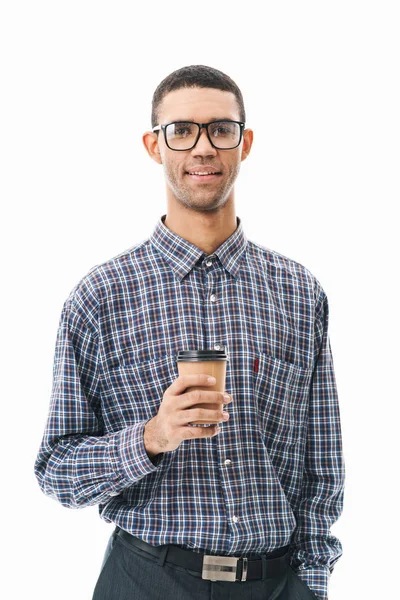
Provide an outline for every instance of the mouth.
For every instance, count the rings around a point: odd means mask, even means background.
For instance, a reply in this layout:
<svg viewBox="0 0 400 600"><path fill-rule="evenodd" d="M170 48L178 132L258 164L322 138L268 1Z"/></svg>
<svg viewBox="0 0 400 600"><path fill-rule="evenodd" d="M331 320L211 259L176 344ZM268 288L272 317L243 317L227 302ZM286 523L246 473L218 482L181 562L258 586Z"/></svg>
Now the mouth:
<svg viewBox="0 0 400 600"><path fill-rule="evenodd" d="M189 176L191 180L201 182L205 182L212 181L216 179L222 175L221 172L212 168L202 168L192 169L184 173Z"/></svg>

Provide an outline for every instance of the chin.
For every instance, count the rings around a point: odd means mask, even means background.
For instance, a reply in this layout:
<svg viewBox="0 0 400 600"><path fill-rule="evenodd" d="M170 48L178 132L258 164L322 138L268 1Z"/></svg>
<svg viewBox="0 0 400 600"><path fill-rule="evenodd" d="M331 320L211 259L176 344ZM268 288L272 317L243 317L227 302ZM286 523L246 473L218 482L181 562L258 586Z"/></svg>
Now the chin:
<svg viewBox="0 0 400 600"><path fill-rule="evenodd" d="M179 203L190 209L195 210L201 212L214 212L223 207L227 203L228 199L228 195L223 197L219 196L210 198L198 196L193 197L192 195L181 195L176 197Z"/></svg>

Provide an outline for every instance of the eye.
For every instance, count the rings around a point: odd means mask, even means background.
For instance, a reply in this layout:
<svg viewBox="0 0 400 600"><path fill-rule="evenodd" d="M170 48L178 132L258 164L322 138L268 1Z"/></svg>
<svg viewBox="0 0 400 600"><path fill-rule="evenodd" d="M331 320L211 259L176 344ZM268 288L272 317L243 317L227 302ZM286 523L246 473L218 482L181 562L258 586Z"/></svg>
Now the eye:
<svg viewBox="0 0 400 600"><path fill-rule="evenodd" d="M170 137L178 137L183 138L188 137L193 135L194 125L189 123L175 123L168 126L168 133Z"/></svg>
<svg viewBox="0 0 400 600"><path fill-rule="evenodd" d="M214 137L219 137L234 136L236 133L236 129L237 125L235 123L225 122L220 122L218 123L212 124L211 132Z"/></svg>

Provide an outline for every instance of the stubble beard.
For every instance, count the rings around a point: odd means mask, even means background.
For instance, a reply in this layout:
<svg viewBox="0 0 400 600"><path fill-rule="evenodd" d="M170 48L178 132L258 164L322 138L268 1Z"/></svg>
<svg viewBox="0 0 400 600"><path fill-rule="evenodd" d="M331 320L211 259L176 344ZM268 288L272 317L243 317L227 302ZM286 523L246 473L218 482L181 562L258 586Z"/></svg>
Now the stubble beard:
<svg viewBox="0 0 400 600"><path fill-rule="evenodd" d="M240 171L240 163L232 168L227 179L224 178L218 186L206 184L200 185L198 190L194 190L191 186L181 182L173 171L164 164L165 176L168 185L177 201L188 209L195 210L199 212L210 212L215 211L224 206L227 202L235 181Z"/></svg>

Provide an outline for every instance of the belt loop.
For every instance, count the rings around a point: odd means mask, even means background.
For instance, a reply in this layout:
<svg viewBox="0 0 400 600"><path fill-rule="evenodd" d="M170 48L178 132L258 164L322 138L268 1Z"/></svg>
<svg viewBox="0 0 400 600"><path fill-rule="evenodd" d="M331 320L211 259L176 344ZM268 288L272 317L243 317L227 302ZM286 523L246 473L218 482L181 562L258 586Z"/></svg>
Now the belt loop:
<svg viewBox="0 0 400 600"><path fill-rule="evenodd" d="M264 553L261 557L262 565L262 580L265 580L267 577L267 559Z"/></svg>
<svg viewBox="0 0 400 600"><path fill-rule="evenodd" d="M167 556L169 548L169 546L167 545L160 547L160 554L157 563L159 566L163 567L165 563Z"/></svg>

